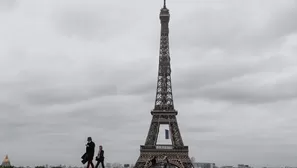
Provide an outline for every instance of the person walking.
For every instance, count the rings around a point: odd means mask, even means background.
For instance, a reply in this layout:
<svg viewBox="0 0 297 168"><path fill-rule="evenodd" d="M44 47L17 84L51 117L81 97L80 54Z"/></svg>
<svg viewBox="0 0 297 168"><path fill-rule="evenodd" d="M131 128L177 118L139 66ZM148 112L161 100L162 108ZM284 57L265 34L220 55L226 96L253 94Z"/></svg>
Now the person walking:
<svg viewBox="0 0 297 168"><path fill-rule="evenodd" d="M164 164L164 168L168 168L169 166L169 161L167 156L164 156L163 160Z"/></svg>
<svg viewBox="0 0 297 168"><path fill-rule="evenodd" d="M95 150L95 143L93 142L91 137L88 137L87 139L88 143L86 145L86 151L88 164L87 162L87 168L89 168L90 164L92 168L94 168L94 165L92 161L93 161L94 154Z"/></svg>
<svg viewBox="0 0 297 168"><path fill-rule="evenodd" d="M102 146L100 144L98 154L96 157L97 163L95 167L96 168L98 168L99 164L101 163L102 168L105 168L104 163L104 151Z"/></svg>
<svg viewBox="0 0 297 168"><path fill-rule="evenodd" d="M156 164L156 163L157 159L156 161L157 157L155 155L151 160L152 166L155 166Z"/></svg>

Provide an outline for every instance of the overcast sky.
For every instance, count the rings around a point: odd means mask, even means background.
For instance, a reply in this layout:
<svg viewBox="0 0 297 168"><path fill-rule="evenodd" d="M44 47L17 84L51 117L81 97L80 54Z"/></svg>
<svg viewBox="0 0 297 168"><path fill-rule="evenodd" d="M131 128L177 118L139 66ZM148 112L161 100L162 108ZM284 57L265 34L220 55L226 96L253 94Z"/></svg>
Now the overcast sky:
<svg viewBox="0 0 297 168"><path fill-rule="evenodd" d="M86 137L92 136L97 146L104 145L107 162L135 163L139 155L139 146L144 144L151 118L150 111L154 105L160 32L159 12L163 4L162 0L47 0L0 0L0 151L0 158L8 154L13 165L30 165L53 164L81 165L80 157L85 150ZM170 50L171 54L173 89L175 108L179 111L178 120L184 143L190 147L190 156L201 162L213 162L220 165L250 164L256 166L297 166L297 56L297 2L293 0L251 0L247 1L229 0L168 0L167 5L171 12L170 29Z"/></svg>

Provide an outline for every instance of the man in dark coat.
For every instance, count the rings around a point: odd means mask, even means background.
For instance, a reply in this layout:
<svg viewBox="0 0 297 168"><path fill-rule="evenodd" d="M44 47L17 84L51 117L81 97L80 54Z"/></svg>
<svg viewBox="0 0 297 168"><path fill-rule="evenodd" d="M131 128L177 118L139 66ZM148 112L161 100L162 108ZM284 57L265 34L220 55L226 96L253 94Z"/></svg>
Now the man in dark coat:
<svg viewBox="0 0 297 168"><path fill-rule="evenodd" d="M88 143L86 145L86 152L88 161L87 168L89 168L90 164L92 167L93 168L94 168L94 165L92 161L93 161L94 154L95 150L95 143L93 142L91 137L88 137L87 139Z"/></svg>
<svg viewBox="0 0 297 168"><path fill-rule="evenodd" d="M98 167L101 162L102 168L105 168L104 163L104 151L102 146L100 145L99 147L99 151L97 157L96 156L97 163L95 167L95 168L99 168Z"/></svg>

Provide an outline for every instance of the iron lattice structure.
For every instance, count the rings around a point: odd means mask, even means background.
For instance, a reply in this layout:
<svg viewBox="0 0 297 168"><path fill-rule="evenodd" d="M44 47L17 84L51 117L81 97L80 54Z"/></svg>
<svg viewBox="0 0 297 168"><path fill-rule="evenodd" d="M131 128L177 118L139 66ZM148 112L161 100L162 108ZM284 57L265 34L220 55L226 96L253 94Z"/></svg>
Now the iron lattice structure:
<svg viewBox="0 0 297 168"><path fill-rule="evenodd" d="M193 168L191 161L188 154L189 153L188 146L184 146L184 144L181 136L176 117L178 113L174 108L172 89L171 74L170 58L169 47L169 25L168 27L170 16L169 11L166 7L166 0L164 0L164 5L160 12L161 30L160 46L159 63L157 86L155 104L155 108L151 111L152 117L150 126L146 140L144 145L140 146L140 155L134 167L135 168L145 168L152 167L152 162L151 162L154 157L156 158L156 166L161 165L165 156L168 158L169 164L181 168ZM169 125L170 136L173 145L157 145L157 141L159 132L160 124L165 124Z"/></svg>

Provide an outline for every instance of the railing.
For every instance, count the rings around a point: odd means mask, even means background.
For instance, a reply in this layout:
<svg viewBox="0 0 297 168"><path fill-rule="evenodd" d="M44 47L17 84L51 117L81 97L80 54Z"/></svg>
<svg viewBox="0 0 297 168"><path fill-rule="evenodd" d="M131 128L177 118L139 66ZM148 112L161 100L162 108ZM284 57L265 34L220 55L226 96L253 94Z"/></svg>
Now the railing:
<svg viewBox="0 0 297 168"><path fill-rule="evenodd" d="M173 149L173 146L171 145L156 145L156 149Z"/></svg>
<svg viewBox="0 0 297 168"><path fill-rule="evenodd" d="M188 146L180 146L164 145L158 145L152 146L154 145L147 146L149 145L143 145L142 147L141 145L141 150L148 150L152 149L167 150L188 150Z"/></svg>

